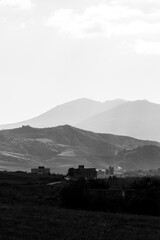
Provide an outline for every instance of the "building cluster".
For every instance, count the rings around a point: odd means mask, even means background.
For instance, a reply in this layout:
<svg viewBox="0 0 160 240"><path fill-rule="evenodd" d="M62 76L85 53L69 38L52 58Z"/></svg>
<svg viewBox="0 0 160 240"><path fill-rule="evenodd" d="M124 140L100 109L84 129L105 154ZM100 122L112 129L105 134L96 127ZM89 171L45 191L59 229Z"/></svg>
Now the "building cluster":
<svg viewBox="0 0 160 240"><path fill-rule="evenodd" d="M79 165L78 168L69 168L68 170L67 177L73 179L85 178L86 180L91 179L107 179L110 177L116 176L117 177L123 177L121 178L128 177L160 177L160 168L156 169L144 170L134 170L126 171L122 169L114 169L114 167L110 166L106 169L86 168L85 169L84 165ZM32 174L43 175L48 175L52 172L50 172L50 168L46 168L45 166L40 166L37 168L30 169Z"/></svg>
<svg viewBox="0 0 160 240"><path fill-rule="evenodd" d="M84 178L88 180L89 179L96 179L97 177L97 173L96 168L85 168L84 165L79 165L78 168L69 168L67 176L71 178L78 179L80 178Z"/></svg>
<svg viewBox="0 0 160 240"><path fill-rule="evenodd" d="M98 170L95 168L85 168L84 165L79 165L78 168L69 168L67 176L70 178L78 179L80 178L84 178L88 180L89 179L104 179L114 175L114 167L109 167L108 169L104 170Z"/></svg>
<svg viewBox="0 0 160 240"><path fill-rule="evenodd" d="M92 179L103 179L111 177L114 175L114 167L111 167L111 165L108 169L104 170L93 168L85 168L84 165L79 165L78 168L69 168L68 170L67 177L71 179L75 179L84 178L87 180ZM31 173L33 174L42 175L49 175L50 173L50 168L47 168L43 166L38 166L40 167L31 169Z"/></svg>
<svg viewBox="0 0 160 240"><path fill-rule="evenodd" d="M50 173L50 168L46 168L43 166L38 166L40 167L31 169L31 173L33 174L42 175L49 175Z"/></svg>

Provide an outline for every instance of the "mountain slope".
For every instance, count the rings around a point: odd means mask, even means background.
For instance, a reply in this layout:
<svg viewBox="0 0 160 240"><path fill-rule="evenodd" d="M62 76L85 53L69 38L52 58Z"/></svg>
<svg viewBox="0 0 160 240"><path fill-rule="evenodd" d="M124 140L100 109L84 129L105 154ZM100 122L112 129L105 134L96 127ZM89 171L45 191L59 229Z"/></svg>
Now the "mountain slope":
<svg viewBox="0 0 160 240"><path fill-rule="evenodd" d="M110 165L126 167L124 168L129 169L133 161L133 167L135 159L134 157L132 158L139 148L154 146L156 147L156 151L152 151L150 158L150 165L145 163L145 155L136 155L140 164L136 164L136 168L143 166L145 169L152 164L155 168L160 167L159 154L160 156L160 143L156 142L139 140L129 137L112 135L110 134L100 134L79 129L68 125L51 128L33 128L29 126L24 126L21 128L0 131L0 169L17 170L30 170L30 168L40 165L44 165L50 167L52 171L65 173L69 167L76 167L80 164L83 164L87 167L106 168ZM130 153L126 159L125 151ZM152 155L154 156L152 162Z"/></svg>
<svg viewBox="0 0 160 240"><path fill-rule="evenodd" d="M23 125L29 125L33 127L45 128L46 127L52 127L65 124L74 125L75 125L89 117L102 112L113 108L125 102L125 100L119 99L111 101L107 101L103 103L84 98L80 99L78 99L58 106L44 113L39 116L32 119L17 123L2 125L1 124L0 129L10 129L20 127Z"/></svg>
<svg viewBox="0 0 160 240"><path fill-rule="evenodd" d="M133 169L136 170L142 169L144 170L153 169L157 169L160 164L160 148L156 146L152 145L148 146L143 146L139 147L136 149L120 152L118 157L118 164L116 164L124 169L129 170Z"/></svg>
<svg viewBox="0 0 160 240"><path fill-rule="evenodd" d="M114 134L131 136L136 138L152 140L160 141L160 105L158 104L151 103L145 100L141 101L128 102L123 104L113 109L109 110L89 118L87 120L83 121L76 126L86 130L104 133L110 133Z"/></svg>

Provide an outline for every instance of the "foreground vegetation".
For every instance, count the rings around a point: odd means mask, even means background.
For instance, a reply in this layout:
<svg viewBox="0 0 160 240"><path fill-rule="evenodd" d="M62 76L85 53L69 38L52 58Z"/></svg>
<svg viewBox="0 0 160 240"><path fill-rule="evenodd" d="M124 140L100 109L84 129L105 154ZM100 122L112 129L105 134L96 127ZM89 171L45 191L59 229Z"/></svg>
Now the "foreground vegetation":
<svg viewBox="0 0 160 240"><path fill-rule="evenodd" d="M120 212L125 212L135 214L151 215L156 216L160 216L160 179L154 178L122 179L112 178L107 180L91 180L87 181L82 179L76 181L72 181L63 187L60 193L62 204L62 206L70 208L79 209L92 210L97 211L97 210L101 211Z"/></svg>
<svg viewBox="0 0 160 240"><path fill-rule="evenodd" d="M151 217L114 214L110 213L94 212L82 211L74 210L56 209L50 206L33 206L1 205L0 210L0 239L7 240L20 240L18 239L31 240L35 239L42 240L65 240L113 240L119 239L128 240L160 240L160 219L156 217Z"/></svg>
<svg viewBox="0 0 160 240"><path fill-rule="evenodd" d="M34 239L51 240L49 239L59 240L63 239L70 240L95 240L111 239L136 240L160 240L160 217L151 216L131 215L125 212L132 212L125 209L116 208L126 201L118 193L123 189L128 190L131 188L140 191L142 190L152 194L150 196L159 200L159 196L153 194L155 189L159 189L159 180L151 179L111 179L108 181L86 181L83 179L76 181L65 182L63 176L59 175L52 175L44 177L20 172L14 173L0 172L0 239L9 240L30 240ZM132 197L132 202L138 207L137 197ZM107 191L108 200L103 196L103 192ZM48 183L58 183L51 185ZM87 194L88 200L85 194ZM141 197L145 195L143 193Z"/></svg>

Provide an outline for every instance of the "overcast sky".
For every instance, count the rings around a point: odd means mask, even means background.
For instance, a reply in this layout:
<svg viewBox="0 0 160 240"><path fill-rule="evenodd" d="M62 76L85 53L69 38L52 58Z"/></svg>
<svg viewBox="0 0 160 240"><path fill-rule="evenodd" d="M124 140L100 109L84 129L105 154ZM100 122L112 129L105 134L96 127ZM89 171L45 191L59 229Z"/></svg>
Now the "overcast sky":
<svg viewBox="0 0 160 240"><path fill-rule="evenodd" d="M103 101L116 98L123 98L128 100L143 99L147 99L153 102L160 103L160 0L61 0L0 0L0 114L0 124L13 122L27 119L35 116L59 104L78 98L86 97L96 100Z"/></svg>

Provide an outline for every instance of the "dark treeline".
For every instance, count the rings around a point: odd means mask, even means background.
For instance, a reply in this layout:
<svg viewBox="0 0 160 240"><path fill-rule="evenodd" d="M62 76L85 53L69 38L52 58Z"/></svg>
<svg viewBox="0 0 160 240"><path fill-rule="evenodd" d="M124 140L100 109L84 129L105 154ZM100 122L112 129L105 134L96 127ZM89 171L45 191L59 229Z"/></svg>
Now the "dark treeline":
<svg viewBox="0 0 160 240"><path fill-rule="evenodd" d="M53 174L48 176L40 176L24 173L17 173L0 172L0 205L4 204L24 206L30 205L37 206L52 206L58 208L68 208L98 211L123 212L137 214L151 215L160 216L160 178L151 178L147 177L143 178L118 178L114 177L104 180L96 179L98 180L87 180L83 179L66 181L65 176ZM57 184L49 185L55 182Z"/></svg>
<svg viewBox="0 0 160 240"><path fill-rule="evenodd" d="M87 181L84 179L80 179L76 181L71 181L63 187L60 194L61 202L62 206L68 208L82 209L87 210L119 212L126 212L136 214L152 215L159 216L160 214L160 179L146 177L144 178L122 179L118 179L115 177L107 180L91 180Z"/></svg>

